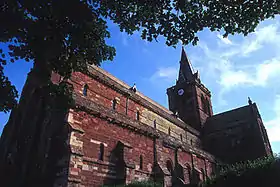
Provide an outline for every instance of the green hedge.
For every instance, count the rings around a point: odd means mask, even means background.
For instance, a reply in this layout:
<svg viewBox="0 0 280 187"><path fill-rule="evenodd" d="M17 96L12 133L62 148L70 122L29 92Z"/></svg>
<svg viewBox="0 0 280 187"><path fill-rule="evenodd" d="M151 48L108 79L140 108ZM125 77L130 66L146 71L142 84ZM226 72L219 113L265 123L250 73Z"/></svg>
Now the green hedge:
<svg viewBox="0 0 280 187"><path fill-rule="evenodd" d="M207 187L245 187L276 187L280 187L280 160L279 156L275 155L276 156L267 157L259 159L252 161L248 161L235 164L234 165L220 166L220 171L217 175L212 178L207 180L202 186Z"/></svg>

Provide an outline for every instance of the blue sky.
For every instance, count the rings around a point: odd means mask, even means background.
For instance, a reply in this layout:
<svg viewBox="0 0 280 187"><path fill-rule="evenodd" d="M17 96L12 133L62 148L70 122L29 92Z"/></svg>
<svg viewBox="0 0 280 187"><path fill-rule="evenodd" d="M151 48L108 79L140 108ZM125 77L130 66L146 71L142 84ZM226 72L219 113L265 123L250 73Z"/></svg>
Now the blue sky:
<svg viewBox="0 0 280 187"><path fill-rule="evenodd" d="M214 112L218 113L238 107L247 105L247 97L250 96L253 102L256 102L267 130L274 152L280 153L280 52L280 17L276 17L276 19L263 21L258 27L255 32L245 37L241 35L229 36L229 38L223 38L219 32L211 32L206 29L199 33L200 41L197 46L185 46L185 49L194 69L199 71L202 82L211 90L212 96L212 101ZM138 90L155 101L166 107L168 106L167 100L166 89L174 84L178 74L179 63L181 50L181 43L176 49L166 46L163 38L159 38L159 42L148 42L141 40L140 35L137 31L132 37L120 32L116 25L109 23L108 25L111 32L111 37L107 42L117 48L117 54L113 62L103 62L102 67L113 75L131 85L136 82ZM5 73L20 92L32 64L22 61L12 64L8 64L5 68ZM0 134L9 116L10 115L0 113Z"/></svg>

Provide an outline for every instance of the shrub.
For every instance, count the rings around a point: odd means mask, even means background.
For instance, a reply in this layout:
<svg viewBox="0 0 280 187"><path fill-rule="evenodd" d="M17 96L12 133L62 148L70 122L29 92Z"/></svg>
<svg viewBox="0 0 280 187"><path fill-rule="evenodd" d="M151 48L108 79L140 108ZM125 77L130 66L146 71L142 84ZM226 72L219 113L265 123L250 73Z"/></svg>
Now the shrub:
<svg viewBox="0 0 280 187"><path fill-rule="evenodd" d="M131 183L126 185L121 185L113 186L115 185L107 186L103 186L106 187L162 187L163 185L159 183L155 183L152 181L135 181Z"/></svg>
<svg viewBox="0 0 280 187"><path fill-rule="evenodd" d="M207 187L234 187L238 186L239 187L245 186L247 187L251 186L258 187L265 187L280 186L280 179L279 181L280 173L280 159L278 155L257 159L256 160L237 163L233 165L228 165L220 166L220 172L215 176L205 182L204 182L202 186Z"/></svg>

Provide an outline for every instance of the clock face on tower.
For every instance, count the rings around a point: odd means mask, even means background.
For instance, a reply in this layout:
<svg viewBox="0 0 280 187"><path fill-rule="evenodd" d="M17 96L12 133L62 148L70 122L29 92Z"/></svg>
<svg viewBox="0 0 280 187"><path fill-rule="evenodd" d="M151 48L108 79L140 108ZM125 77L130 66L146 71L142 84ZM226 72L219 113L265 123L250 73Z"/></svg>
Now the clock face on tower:
<svg viewBox="0 0 280 187"><path fill-rule="evenodd" d="M179 89L178 91L178 95L180 95L180 96L184 94L184 90L183 89Z"/></svg>

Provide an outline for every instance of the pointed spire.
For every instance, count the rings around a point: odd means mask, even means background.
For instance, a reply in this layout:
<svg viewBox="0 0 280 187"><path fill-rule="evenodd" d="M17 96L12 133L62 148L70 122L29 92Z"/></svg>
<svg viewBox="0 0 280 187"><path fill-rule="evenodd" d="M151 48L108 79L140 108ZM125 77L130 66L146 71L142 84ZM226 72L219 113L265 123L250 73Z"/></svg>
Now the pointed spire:
<svg viewBox="0 0 280 187"><path fill-rule="evenodd" d="M190 62L187 57L186 53L183 47L182 48L180 64L180 68L179 73L178 82L181 82L190 81L194 79L192 67Z"/></svg>
<svg viewBox="0 0 280 187"><path fill-rule="evenodd" d="M185 51L183 46L182 45L181 57L181 61L188 61L188 59Z"/></svg>

